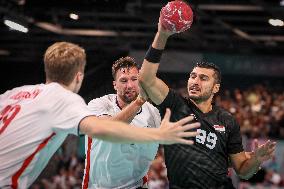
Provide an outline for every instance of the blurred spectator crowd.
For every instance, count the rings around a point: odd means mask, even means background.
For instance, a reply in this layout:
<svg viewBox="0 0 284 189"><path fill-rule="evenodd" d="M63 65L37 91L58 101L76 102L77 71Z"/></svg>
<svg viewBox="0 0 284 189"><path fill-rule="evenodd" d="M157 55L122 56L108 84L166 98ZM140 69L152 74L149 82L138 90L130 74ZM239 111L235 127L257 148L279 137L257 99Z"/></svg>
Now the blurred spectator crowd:
<svg viewBox="0 0 284 189"><path fill-rule="evenodd" d="M284 87L275 89L275 88L262 85L255 85L251 87L244 90L241 90L237 88L232 90L226 90L222 91L215 97L215 101L216 105L220 106L232 113L240 125L241 133L249 138L265 138L269 137L275 139L284 139ZM177 90L182 96L187 97L187 88L178 88Z"/></svg>

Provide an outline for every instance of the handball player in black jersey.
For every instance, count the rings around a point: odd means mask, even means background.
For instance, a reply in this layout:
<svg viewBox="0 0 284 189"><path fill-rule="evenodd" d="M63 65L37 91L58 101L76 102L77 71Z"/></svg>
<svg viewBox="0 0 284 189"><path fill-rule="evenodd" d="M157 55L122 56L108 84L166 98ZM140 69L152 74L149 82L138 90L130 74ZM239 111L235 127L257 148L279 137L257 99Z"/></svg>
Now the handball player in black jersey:
<svg viewBox="0 0 284 189"><path fill-rule="evenodd" d="M141 87L146 91L148 96L158 107L162 116L164 115L166 108L170 108L172 112L171 121L176 121L189 115L194 116L194 119L200 122L201 126L198 130L199 135L195 137L195 144L190 146L179 144L164 147L165 153L165 161L168 173L168 177L171 189L207 188L233 188L231 181L227 176L227 172L230 160L234 169L239 176L244 179L248 179L259 170L260 165L265 161L271 158L274 154L276 143L268 140L265 144L259 146L257 140L254 141L255 148L253 152L246 154L243 149L240 131L240 127L231 114L219 107L212 105L212 100L215 94L219 91L221 80L221 74L219 68L211 63L198 63L193 69L190 74L187 87L188 91L189 99L185 99L168 87L163 81L156 77L156 75L159 65L160 59L168 38L173 33L164 29L159 22L157 32L153 42L146 54L140 73L139 79Z"/></svg>

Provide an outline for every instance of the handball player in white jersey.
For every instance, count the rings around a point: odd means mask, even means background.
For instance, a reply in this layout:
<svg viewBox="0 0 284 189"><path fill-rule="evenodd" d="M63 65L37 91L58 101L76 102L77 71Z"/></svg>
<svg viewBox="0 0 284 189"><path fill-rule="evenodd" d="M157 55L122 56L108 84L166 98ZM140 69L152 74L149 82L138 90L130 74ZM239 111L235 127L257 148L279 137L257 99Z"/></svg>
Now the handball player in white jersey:
<svg viewBox="0 0 284 189"><path fill-rule="evenodd" d="M85 175L83 181L83 188L102 189L112 188L135 189L146 185L147 179L146 175L150 165L156 154L158 149L158 143L144 144L133 143L125 144L112 143L94 138L86 137L86 151L87 159L91 160L86 162ZM144 93L139 94L138 77L139 69L133 58L129 57L123 57L116 61L112 67L112 74L114 79L113 84L116 94L109 94L93 100L89 102L88 107L93 113L99 117L105 117L114 120L122 121L143 128L157 128L160 126L161 120L159 112L153 105L146 101Z"/></svg>
<svg viewBox="0 0 284 189"><path fill-rule="evenodd" d="M54 44L48 48L45 54L44 59L46 78L46 84L30 85L15 88L0 95L0 189L27 189L35 180L46 165L51 157L62 143L68 134L85 134L89 136L113 142L159 142L168 144L177 143L182 143L191 144L193 141L186 141L183 137L196 135L196 132L184 132L187 130L195 127L199 124L186 124L190 118L176 122L169 122L170 111L165 117L159 129L148 129L133 127L121 122L115 121L105 120L92 116L93 112L89 111L84 101L80 96L76 94L79 90L83 80L86 61L86 57L84 49L74 44L65 42L60 42Z"/></svg>

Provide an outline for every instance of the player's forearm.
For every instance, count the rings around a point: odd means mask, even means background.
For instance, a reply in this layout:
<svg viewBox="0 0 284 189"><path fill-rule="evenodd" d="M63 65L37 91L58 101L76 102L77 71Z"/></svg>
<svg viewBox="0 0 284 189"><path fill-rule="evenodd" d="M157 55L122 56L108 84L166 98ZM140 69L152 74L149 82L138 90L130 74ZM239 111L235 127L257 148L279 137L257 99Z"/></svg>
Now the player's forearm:
<svg viewBox="0 0 284 189"><path fill-rule="evenodd" d="M133 126L122 125L118 124L113 128L109 127L105 130L104 134L97 137L98 138L103 140L107 140L111 142L128 143L133 143L131 142L140 143L146 143L159 142L160 136L160 135L157 128L140 128Z"/></svg>
<svg viewBox="0 0 284 189"><path fill-rule="evenodd" d="M116 115L110 118L110 120L118 121L122 121L128 123L130 123L136 115L139 110L140 110L142 106L145 102L145 100L140 97L137 98L137 99L133 101L128 105L120 112Z"/></svg>
<svg viewBox="0 0 284 189"><path fill-rule="evenodd" d="M153 42L152 45L153 48L161 50L165 49L166 44L167 42L168 37L170 36L165 34L158 32L156 34Z"/></svg>
<svg viewBox="0 0 284 189"><path fill-rule="evenodd" d="M156 78L157 79L156 75L159 67L159 61L157 62L151 62L151 60L147 59L147 53L146 56L143 62L143 64L139 73L139 78L141 82L145 85L150 85L155 82ZM152 46L154 49L163 50L165 47L168 37L168 36L161 33L157 32L153 41ZM162 54L162 50L160 55L161 56ZM154 59L151 57L150 57L150 58ZM153 58L156 59L156 58L157 57Z"/></svg>
<svg viewBox="0 0 284 189"><path fill-rule="evenodd" d="M249 159L245 160L245 161L240 168L241 169L237 171L239 176L243 179L248 179L250 178L258 171L261 164L262 163L258 161L255 156L253 156Z"/></svg>
<svg viewBox="0 0 284 189"><path fill-rule="evenodd" d="M146 92L148 97L156 104L160 104L160 101L158 97L160 96L160 90L158 86L158 82L159 80L156 75L159 65L158 63L154 63L156 64L149 62L145 58L141 68L139 72L139 82L141 86L145 91Z"/></svg>
<svg viewBox="0 0 284 189"><path fill-rule="evenodd" d="M152 45L147 52L140 71L139 74L139 82L142 87L146 92L148 96L154 103L158 105L162 103L168 93L169 89L167 85L161 80L156 77L159 66L160 59L162 54L162 49L166 48L165 47L168 36L160 33L158 31L152 44Z"/></svg>
<svg viewBox="0 0 284 189"><path fill-rule="evenodd" d="M81 124L80 129L81 132L88 135L90 137L108 141L113 142L125 143L129 143L133 142L140 143L156 142L160 141L162 133L161 133L159 129L155 128L139 128L134 126L128 125L122 122L96 118L92 117L89 117L84 119ZM96 123L95 125L92 123Z"/></svg>
<svg viewBox="0 0 284 189"><path fill-rule="evenodd" d="M139 83L142 85L143 89L147 90L151 85L152 87L158 78L156 76L159 65L160 64L156 64L150 63L146 60L144 58L144 61L141 68L139 72Z"/></svg>

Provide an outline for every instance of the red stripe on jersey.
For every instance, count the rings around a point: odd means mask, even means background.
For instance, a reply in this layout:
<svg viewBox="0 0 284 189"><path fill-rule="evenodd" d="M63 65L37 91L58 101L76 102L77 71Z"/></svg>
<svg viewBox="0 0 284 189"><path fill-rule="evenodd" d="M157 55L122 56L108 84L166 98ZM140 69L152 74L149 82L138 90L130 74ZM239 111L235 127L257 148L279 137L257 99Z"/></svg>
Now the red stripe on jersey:
<svg viewBox="0 0 284 189"><path fill-rule="evenodd" d="M90 154L92 142L92 138L88 137L88 144L87 149L86 160L86 164L85 173L83 181L83 189L87 189L88 187L89 180L90 164Z"/></svg>
<svg viewBox="0 0 284 189"><path fill-rule="evenodd" d="M142 178L143 182L142 186L146 184L147 182L148 184L148 175L146 175Z"/></svg>
<svg viewBox="0 0 284 189"><path fill-rule="evenodd" d="M12 177L12 187L13 189L17 189L18 187L18 180L21 175L25 170L31 162L36 154L47 145L48 141L56 134L54 133L53 133L41 143L39 145L35 151L25 160L22 166Z"/></svg>

